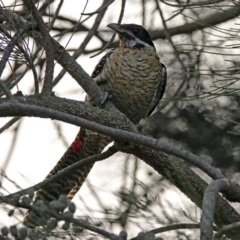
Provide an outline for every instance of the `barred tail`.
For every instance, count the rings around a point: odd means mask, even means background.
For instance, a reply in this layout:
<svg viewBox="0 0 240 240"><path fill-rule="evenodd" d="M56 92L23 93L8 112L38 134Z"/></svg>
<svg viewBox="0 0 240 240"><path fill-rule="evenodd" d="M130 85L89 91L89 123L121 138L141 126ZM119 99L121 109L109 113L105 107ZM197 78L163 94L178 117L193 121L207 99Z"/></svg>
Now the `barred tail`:
<svg viewBox="0 0 240 240"><path fill-rule="evenodd" d="M71 146L67 150L63 156L47 176L46 179L47 179L54 175L63 169L67 167L76 162L80 161L85 158L99 153L111 142L110 138L94 132L84 129L80 129L80 130ZM71 201L71 200L81 187L85 180L85 179L93 166L93 164L91 164L75 170L71 175L67 176L52 182L48 185L41 189L37 192L36 197L34 201L43 200L46 204L53 200L57 200L60 195L66 195L68 200ZM34 228L37 226L41 225L41 213L30 210L27 214L24 220L24 225L30 228Z"/></svg>

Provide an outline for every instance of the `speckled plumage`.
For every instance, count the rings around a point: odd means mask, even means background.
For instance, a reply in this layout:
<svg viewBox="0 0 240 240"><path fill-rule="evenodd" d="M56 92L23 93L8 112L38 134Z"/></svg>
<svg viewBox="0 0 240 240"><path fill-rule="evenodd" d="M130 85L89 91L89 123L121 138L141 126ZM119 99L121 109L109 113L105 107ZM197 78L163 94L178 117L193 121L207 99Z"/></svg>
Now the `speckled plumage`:
<svg viewBox="0 0 240 240"><path fill-rule="evenodd" d="M111 100L118 109L122 112L134 123L138 123L142 118L146 118L149 114L149 113L159 101L160 95L160 86L162 79L162 66L159 60L159 58L154 48L143 48L139 49L123 48L118 48L107 57L105 66L100 74L95 79L100 86L112 96Z"/></svg>
<svg viewBox="0 0 240 240"><path fill-rule="evenodd" d="M101 60L94 70L92 76L102 89L111 95L111 100L117 108L127 116L133 123L137 123L142 119L150 115L162 97L164 92L167 78L166 68L160 61L158 55L147 31L139 25L131 24L124 24L122 25L114 24L107 25L119 34L120 42L119 47L108 52ZM81 129L77 136L75 141L79 140L83 143L83 147L77 151L72 149L73 144L69 147L67 151L46 178L47 179L68 166L89 156L100 153L103 149L106 146L111 142L110 138L88 130ZM57 198L62 194L66 194L69 201L73 198L76 193L80 188L92 167L92 165L78 169L72 174L56 181L38 191L35 201L41 199L47 203ZM42 224L36 221L41 215L31 210L26 217L24 223L27 226L32 228ZM93 104L92 100L86 96L86 100L89 104Z"/></svg>

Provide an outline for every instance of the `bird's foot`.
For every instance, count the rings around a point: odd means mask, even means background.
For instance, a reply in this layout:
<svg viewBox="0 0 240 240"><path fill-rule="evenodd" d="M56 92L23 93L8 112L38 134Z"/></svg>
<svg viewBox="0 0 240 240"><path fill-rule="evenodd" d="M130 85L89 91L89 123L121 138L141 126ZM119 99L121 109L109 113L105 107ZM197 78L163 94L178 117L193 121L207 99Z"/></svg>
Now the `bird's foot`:
<svg viewBox="0 0 240 240"><path fill-rule="evenodd" d="M147 135L143 125L140 123L139 123L136 125L139 133L145 135Z"/></svg>
<svg viewBox="0 0 240 240"><path fill-rule="evenodd" d="M106 103L108 100L112 98L112 95L109 93L105 91L104 94L104 96L102 102L101 102L99 107L103 107Z"/></svg>
<svg viewBox="0 0 240 240"><path fill-rule="evenodd" d="M139 133L145 135L147 135L144 125L145 121L143 118L137 125L136 123L136 126L138 130Z"/></svg>

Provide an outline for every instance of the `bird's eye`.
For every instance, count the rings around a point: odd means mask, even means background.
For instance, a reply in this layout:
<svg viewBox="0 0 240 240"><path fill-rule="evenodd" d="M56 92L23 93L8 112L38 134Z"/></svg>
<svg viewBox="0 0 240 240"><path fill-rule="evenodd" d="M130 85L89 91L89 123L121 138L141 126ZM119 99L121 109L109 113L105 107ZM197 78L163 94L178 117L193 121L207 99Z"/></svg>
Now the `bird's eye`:
<svg viewBox="0 0 240 240"><path fill-rule="evenodd" d="M133 32L135 34L137 34L141 31L138 29L134 29Z"/></svg>

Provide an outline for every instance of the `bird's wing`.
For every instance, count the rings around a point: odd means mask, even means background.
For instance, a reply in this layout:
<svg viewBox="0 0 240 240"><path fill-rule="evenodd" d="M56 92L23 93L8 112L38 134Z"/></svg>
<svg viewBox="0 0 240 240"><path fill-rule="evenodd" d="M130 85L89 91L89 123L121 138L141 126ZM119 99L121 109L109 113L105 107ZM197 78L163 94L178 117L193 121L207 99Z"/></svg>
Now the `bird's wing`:
<svg viewBox="0 0 240 240"><path fill-rule="evenodd" d="M103 83L107 81L106 79L101 79L100 77L98 78L103 70L105 66L106 62L106 61L114 51L116 49L112 49L103 56L95 67L95 68L92 73L91 77L96 80L97 84L99 84Z"/></svg>
<svg viewBox="0 0 240 240"><path fill-rule="evenodd" d="M158 92L159 90L158 95L158 101L157 99L156 103L152 109L148 112L148 116L150 116L154 111L158 105L163 96L163 94L164 94L167 81L167 70L164 64L161 63L162 69L162 77L159 87Z"/></svg>

